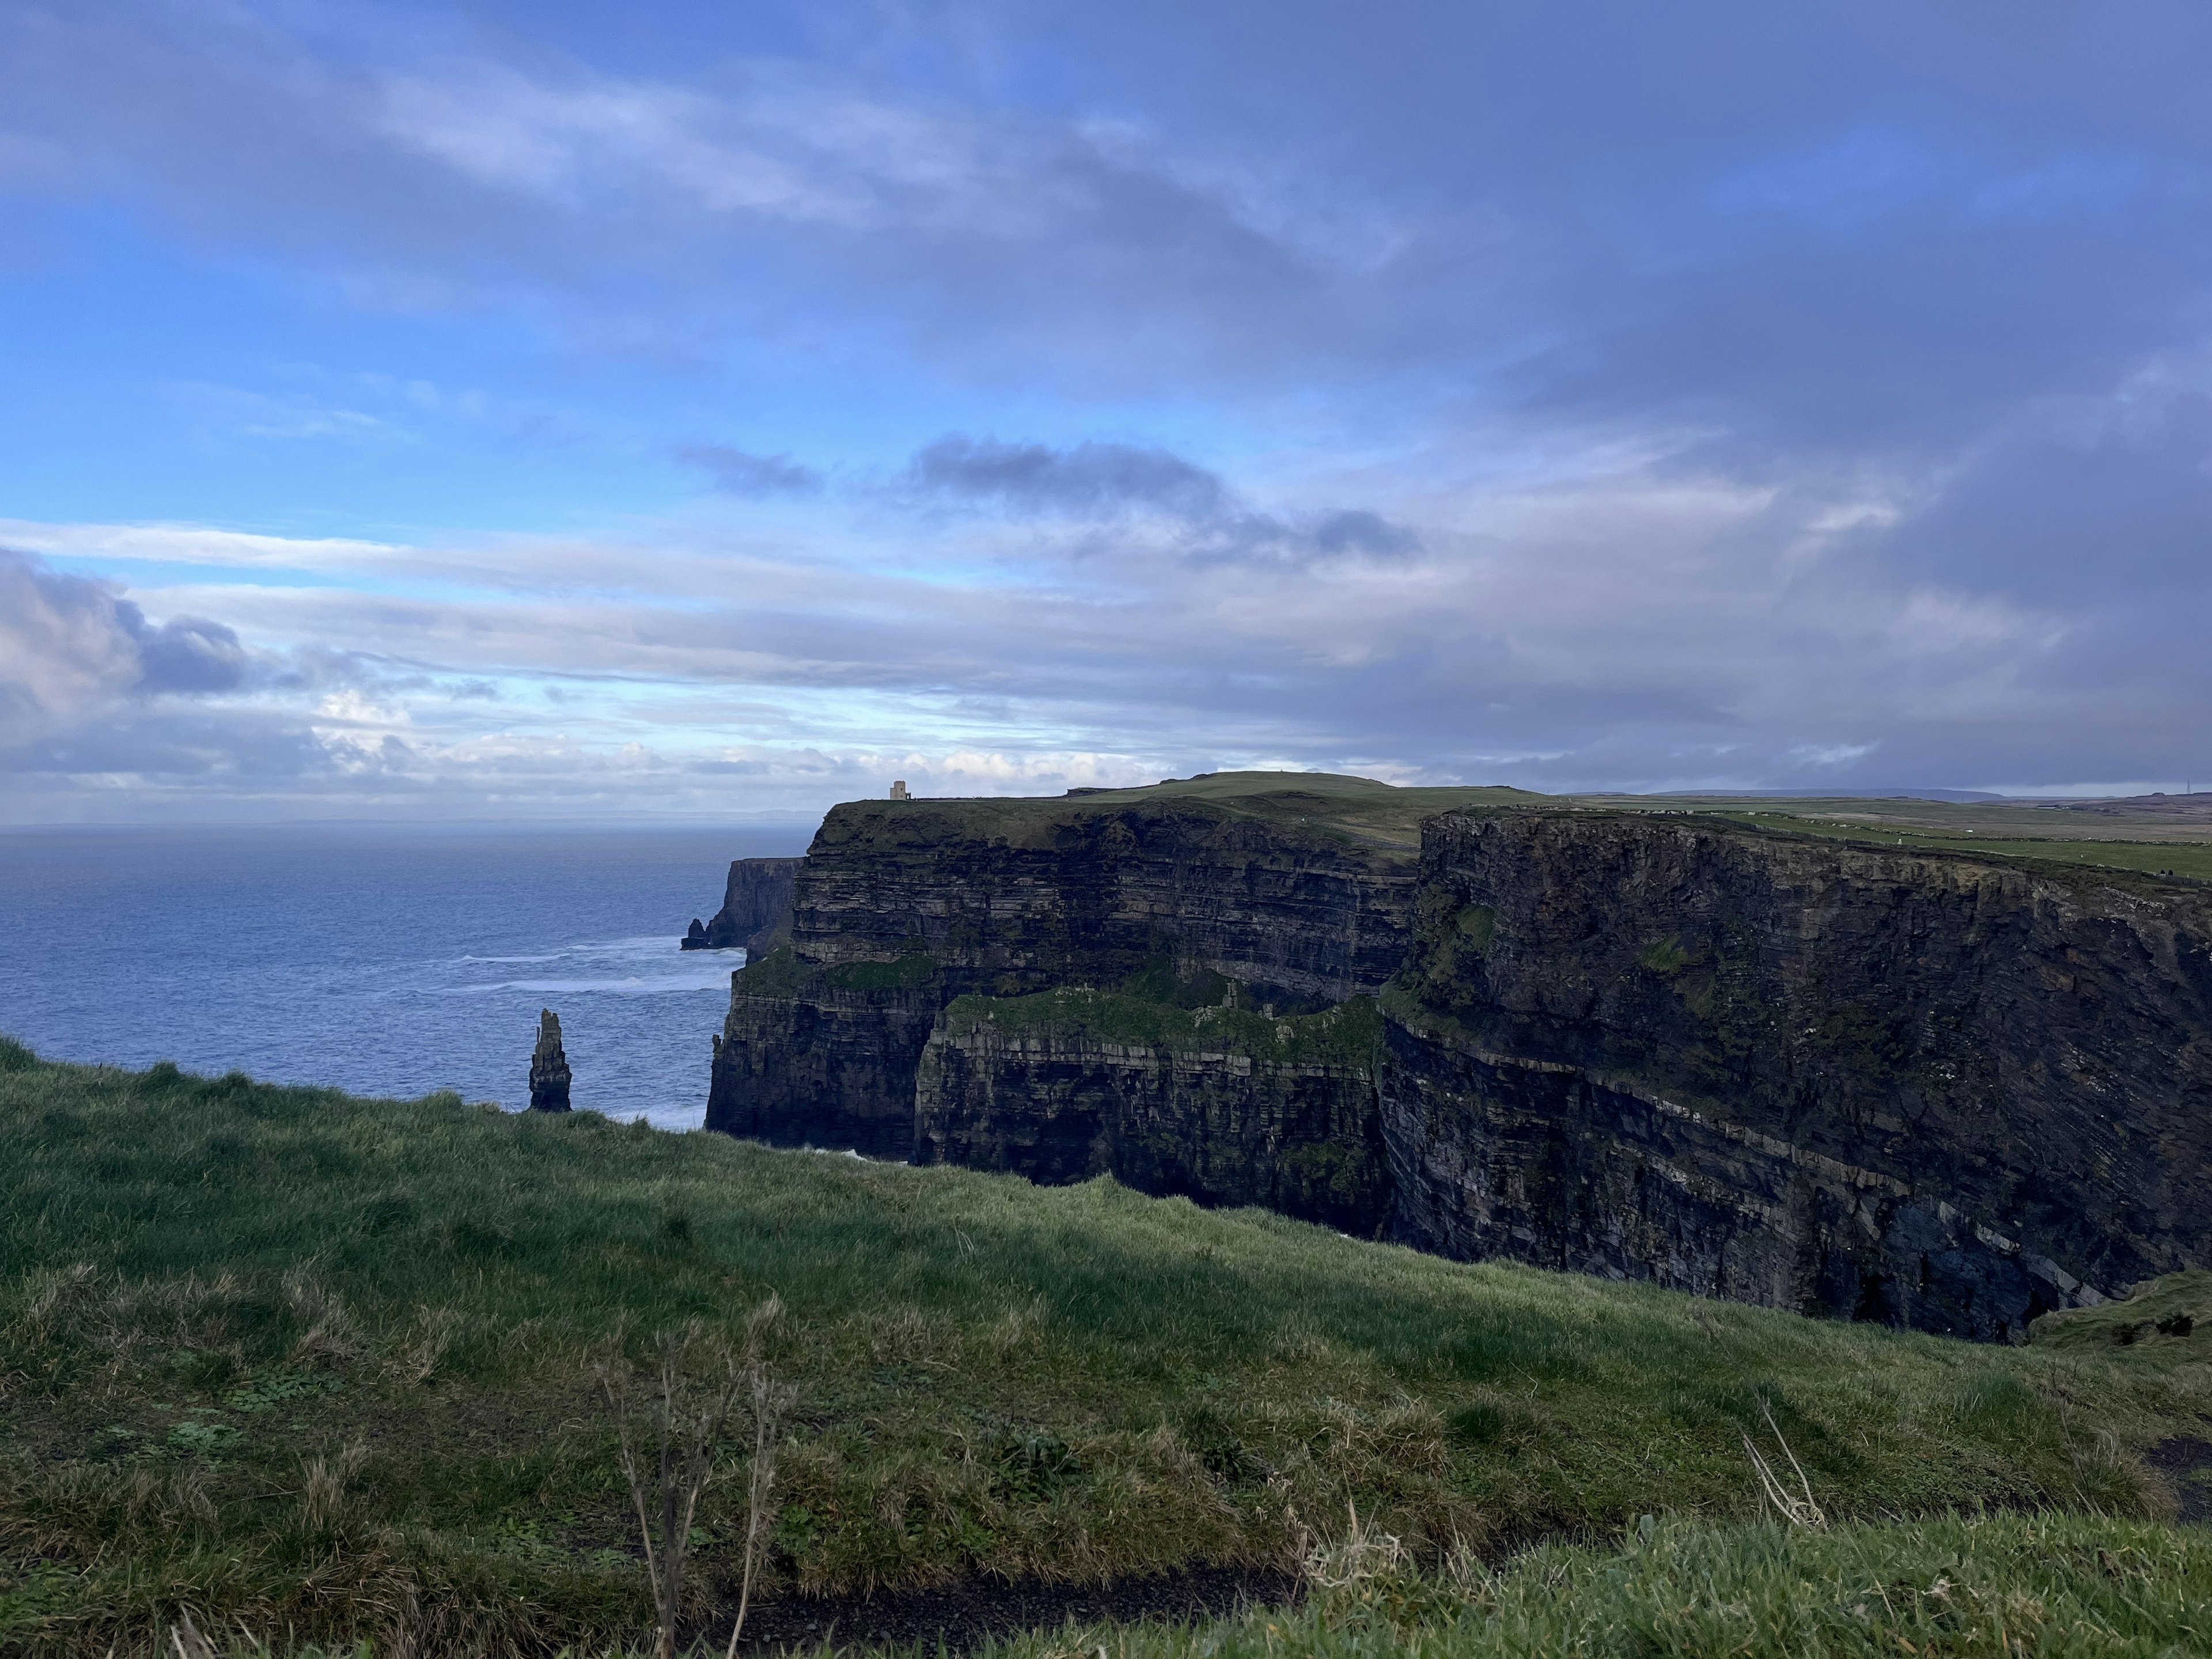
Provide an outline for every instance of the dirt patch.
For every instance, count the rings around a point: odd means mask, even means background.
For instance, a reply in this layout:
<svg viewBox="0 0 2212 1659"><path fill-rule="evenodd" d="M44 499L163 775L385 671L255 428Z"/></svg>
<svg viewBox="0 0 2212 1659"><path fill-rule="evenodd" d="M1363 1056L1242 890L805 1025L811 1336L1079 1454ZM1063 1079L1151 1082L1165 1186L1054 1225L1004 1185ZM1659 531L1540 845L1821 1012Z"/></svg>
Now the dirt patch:
<svg viewBox="0 0 2212 1659"><path fill-rule="evenodd" d="M1069 1620L1188 1620L1231 1613L1245 1606L1285 1605L1297 1601L1300 1588L1297 1577L1279 1571L1213 1565L1097 1586L972 1581L942 1588L878 1591L867 1596L788 1597L756 1606L748 1616L744 1651L762 1655L788 1648L812 1649L824 1643L942 1644L949 1652L960 1653L991 1637L1059 1626ZM726 1638L726 1623L718 1638L711 1628L688 1634L719 1647Z"/></svg>
<svg viewBox="0 0 2212 1659"><path fill-rule="evenodd" d="M2179 1519L2184 1522L2212 1522L2212 1488L2206 1478L2212 1475L2212 1442L2195 1437L2178 1437L2158 1443L2145 1456L2147 1464L2171 1478L2180 1499Z"/></svg>

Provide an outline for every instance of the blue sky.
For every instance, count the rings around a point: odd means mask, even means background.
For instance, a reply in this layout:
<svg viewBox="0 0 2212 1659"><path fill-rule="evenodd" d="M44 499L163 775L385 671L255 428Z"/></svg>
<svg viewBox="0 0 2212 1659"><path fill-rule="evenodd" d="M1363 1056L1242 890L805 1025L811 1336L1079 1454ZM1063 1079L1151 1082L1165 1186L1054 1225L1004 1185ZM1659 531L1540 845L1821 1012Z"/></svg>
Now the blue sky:
<svg viewBox="0 0 2212 1659"><path fill-rule="evenodd" d="M905 776L920 793L1037 792L1258 764L1556 789L1935 786L2041 792L2167 787L2212 775L2205 726L2212 495L2212 101L2200 95L2212 17L2194 4L772 5L0 3L0 821L333 817L757 817L807 813Z"/></svg>

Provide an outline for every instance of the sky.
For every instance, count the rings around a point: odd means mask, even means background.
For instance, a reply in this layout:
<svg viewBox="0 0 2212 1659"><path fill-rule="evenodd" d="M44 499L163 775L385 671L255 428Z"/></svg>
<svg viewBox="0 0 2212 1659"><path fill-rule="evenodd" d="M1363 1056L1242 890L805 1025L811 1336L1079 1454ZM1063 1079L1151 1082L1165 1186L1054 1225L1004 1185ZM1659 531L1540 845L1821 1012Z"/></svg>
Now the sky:
<svg viewBox="0 0 2212 1659"><path fill-rule="evenodd" d="M1559 790L1961 788L2048 794L2177 789L2212 778L2212 12L2196 3L839 3L0 0L0 823L517 818L780 820L908 781L915 793L1036 793L1254 766Z"/></svg>

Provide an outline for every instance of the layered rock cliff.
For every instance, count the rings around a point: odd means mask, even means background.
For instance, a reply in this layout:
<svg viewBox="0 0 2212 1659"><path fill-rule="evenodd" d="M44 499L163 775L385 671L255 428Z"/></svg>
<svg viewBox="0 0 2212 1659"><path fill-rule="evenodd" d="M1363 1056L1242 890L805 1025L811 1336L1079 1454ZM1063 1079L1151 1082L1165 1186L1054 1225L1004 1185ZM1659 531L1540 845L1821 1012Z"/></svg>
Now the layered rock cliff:
<svg viewBox="0 0 2212 1659"><path fill-rule="evenodd" d="M1396 1187L1395 1231L1425 1248L1640 1277L1708 1294L1988 1338L2019 1339L2031 1318L2203 1259L2212 1237L2212 907L2200 895L2139 878L1874 848L1638 814L1521 813L1440 817L1427 827L1414 939L1392 994L1379 1095Z"/></svg>
<svg viewBox="0 0 2212 1659"><path fill-rule="evenodd" d="M830 812L796 877L787 946L738 973L710 1085L707 1126L783 1144L849 1147L876 1157L913 1157L918 1074L937 1013L959 996L1018 997L1070 987L1121 992L1169 1006L1221 1002L1285 1018L1378 992L1402 957L1417 866L1416 821L1399 802L1377 813L1364 781L1260 779L1247 785L1204 779L1174 791L1097 792L1055 799L859 802ZM1328 785L1358 783L1350 805Z"/></svg>
<svg viewBox="0 0 2212 1659"><path fill-rule="evenodd" d="M731 863L722 907L703 925L695 917L680 945L685 950L743 947L750 957L764 954L783 941L792 908L793 887L800 858L746 858Z"/></svg>
<svg viewBox="0 0 2212 1659"><path fill-rule="evenodd" d="M923 1048L915 1095L915 1161L1010 1170L1052 1185L1108 1173L1146 1193L1187 1195L1208 1205L1258 1205L1364 1235L1376 1234L1389 1221L1390 1182L1376 1104L1373 1065L1381 1023L1374 1001L1363 996L1327 1012L1285 1019L1224 1006L1185 1011L1144 998L1066 989L1016 1000L962 997L945 1010Z"/></svg>
<svg viewBox="0 0 2212 1659"><path fill-rule="evenodd" d="M1143 1190L1270 1207L1460 1256L1504 1255L1775 1305L2007 1340L2035 1315L2203 1258L2212 1243L2212 902L2154 879L1766 834L1715 819L1548 809L1481 792L1399 792L1356 781L1255 777L1043 801L860 802L835 810L795 874L786 944L738 972L714 1071L708 1126L765 1139L1018 1171L1048 1182L1109 1173Z"/></svg>

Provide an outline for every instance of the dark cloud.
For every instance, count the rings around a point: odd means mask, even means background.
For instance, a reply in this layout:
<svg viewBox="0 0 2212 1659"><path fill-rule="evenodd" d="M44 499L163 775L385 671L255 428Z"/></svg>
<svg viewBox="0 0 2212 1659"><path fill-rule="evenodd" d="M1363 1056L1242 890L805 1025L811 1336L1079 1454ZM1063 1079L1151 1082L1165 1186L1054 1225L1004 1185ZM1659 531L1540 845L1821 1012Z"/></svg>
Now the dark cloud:
<svg viewBox="0 0 2212 1659"><path fill-rule="evenodd" d="M153 627L136 604L119 596L109 584L53 569L34 556L0 547L0 714L12 714L18 723L36 716L65 720L120 698L204 695L235 690L244 682L250 665L248 655L231 628L204 618L178 617Z"/></svg>
<svg viewBox="0 0 2212 1659"><path fill-rule="evenodd" d="M819 492L824 481L820 471L795 461L790 455L763 456L726 446L687 445L676 448L677 459L709 473L716 490L745 498L807 495Z"/></svg>
<svg viewBox="0 0 2212 1659"><path fill-rule="evenodd" d="M131 634L137 647L143 668L134 690L144 693L206 694L235 690L245 681L249 659L233 629L204 618L175 617L157 629L147 626L139 608L127 601L118 601L115 607L117 619Z"/></svg>
<svg viewBox="0 0 2212 1659"><path fill-rule="evenodd" d="M329 775L335 772L330 750L293 717L251 709L161 709L131 707L84 719L20 742L0 744L0 773L191 781L202 787Z"/></svg>
<svg viewBox="0 0 2212 1659"><path fill-rule="evenodd" d="M1165 450L1093 441L1066 448L948 434L914 454L907 475L914 487L936 495L1028 513L1100 518L1135 509L1194 518L1208 517L1222 512L1229 495L1218 476Z"/></svg>
<svg viewBox="0 0 2212 1659"><path fill-rule="evenodd" d="M1402 558L1421 546L1419 532L1370 509L1337 509L1288 516L1257 512L1242 502L1218 475L1167 450L1095 440L1061 448L1039 443L1012 443L955 434L940 439L914 454L904 474L903 487L927 497L956 500L1018 515L1091 520L1103 528L1082 550L1090 556L1125 556L1129 545L1117 538L1115 521L1133 514L1155 514L1176 522L1167 546L1172 556L1197 564L1302 565L1325 557Z"/></svg>

